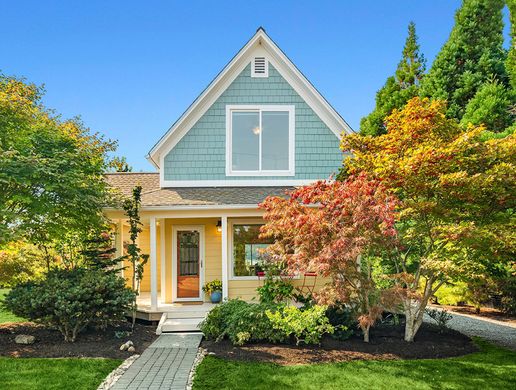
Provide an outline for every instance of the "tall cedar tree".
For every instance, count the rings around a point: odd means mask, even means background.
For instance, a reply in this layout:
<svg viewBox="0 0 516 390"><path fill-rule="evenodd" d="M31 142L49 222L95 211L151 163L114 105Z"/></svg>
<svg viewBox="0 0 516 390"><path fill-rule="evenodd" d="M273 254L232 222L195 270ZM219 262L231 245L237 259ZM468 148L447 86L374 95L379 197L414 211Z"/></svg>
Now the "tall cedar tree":
<svg viewBox="0 0 516 390"><path fill-rule="evenodd" d="M515 40L516 32L516 0L508 0L507 2L509 10L510 19L511 27L511 45L509 50L508 57L506 62L506 66L507 72L509 76L511 86L514 92L516 89L516 38Z"/></svg>
<svg viewBox="0 0 516 390"><path fill-rule="evenodd" d="M398 65L395 75L388 78L385 85L377 92L376 99L376 108L367 116L362 118L360 128L362 134L376 136L386 133L384 119L390 114L394 108L402 108L410 98L418 95L419 91L419 86L425 71L425 60L423 55L421 54L416 33L415 25L412 21L408 27L408 35L402 53L402 58Z"/></svg>
<svg viewBox="0 0 516 390"><path fill-rule="evenodd" d="M421 93L423 97L428 97L448 101L447 117L461 120L465 113L467 104L483 86L487 82L500 82L505 88L508 84L508 79L505 67L506 52L503 47L503 24L502 11L504 4L504 0L464 0L462 6L455 15L455 24L449 38L437 56L428 74L421 84Z"/></svg>

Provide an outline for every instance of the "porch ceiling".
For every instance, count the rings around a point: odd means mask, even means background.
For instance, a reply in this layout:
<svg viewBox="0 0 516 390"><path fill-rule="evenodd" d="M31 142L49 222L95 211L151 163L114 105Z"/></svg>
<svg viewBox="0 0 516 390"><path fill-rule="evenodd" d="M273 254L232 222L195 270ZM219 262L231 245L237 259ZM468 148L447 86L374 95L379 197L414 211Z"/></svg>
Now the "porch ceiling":
<svg viewBox="0 0 516 390"><path fill-rule="evenodd" d="M268 196L285 196L286 191L292 190L293 187L280 186L276 187L197 187L171 188L159 188L159 173L113 173L106 175L106 179L109 185L125 196L130 196L132 189L137 185L142 185L142 206L176 206L181 205L185 206L200 205L256 205L261 202Z"/></svg>

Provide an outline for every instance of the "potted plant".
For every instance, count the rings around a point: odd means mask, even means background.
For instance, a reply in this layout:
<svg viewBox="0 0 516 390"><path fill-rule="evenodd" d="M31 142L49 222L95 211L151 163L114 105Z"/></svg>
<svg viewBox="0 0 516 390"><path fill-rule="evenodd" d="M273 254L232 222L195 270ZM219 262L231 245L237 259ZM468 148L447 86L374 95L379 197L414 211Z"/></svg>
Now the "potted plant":
<svg viewBox="0 0 516 390"><path fill-rule="evenodd" d="M212 303L219 303L222 299L222 283L221 281L216 279L210 282L204 283L206 284L202 288L204 292L210 294L210 298Z"/></svg>

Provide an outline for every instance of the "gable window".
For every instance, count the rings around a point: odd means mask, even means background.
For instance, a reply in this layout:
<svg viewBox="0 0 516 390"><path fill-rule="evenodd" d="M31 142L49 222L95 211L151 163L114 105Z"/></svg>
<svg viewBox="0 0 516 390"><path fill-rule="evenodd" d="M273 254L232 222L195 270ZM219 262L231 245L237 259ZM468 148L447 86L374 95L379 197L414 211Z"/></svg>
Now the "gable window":
<svg viewBox="0 0 516 390"><path fill-rule="evenodd" d="M294 113L294 106L264 106L227 106L227 136L226 151L227 149L226 172L228 176L279 176L294 176L294 138L295 134Z"/></svg>
<svg viewBox="0 0 516 390"><path fill-rule="evenodd" d="M249 220L251 221L242 221L231 223L231 238L232 242L231 249L231 274L232 278L239 278L252 279L256 278L257 272L263 271L262 263L264 259L263 258L262 250L272 243L272 240L259 238L260 231L260 227L264 224L257 221Z"/></svg>

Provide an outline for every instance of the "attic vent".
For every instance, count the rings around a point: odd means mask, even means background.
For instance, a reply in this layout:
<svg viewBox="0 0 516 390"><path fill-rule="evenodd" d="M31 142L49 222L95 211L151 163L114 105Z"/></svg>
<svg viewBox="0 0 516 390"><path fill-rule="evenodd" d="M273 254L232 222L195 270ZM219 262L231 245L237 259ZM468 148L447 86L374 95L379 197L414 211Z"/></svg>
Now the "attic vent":
<svg viewBox="0 0 516 390"><path fill-rule="evenodd" d="M252 62L251 77L268 77L268 62L265 57L255 57Z"/></svg>

